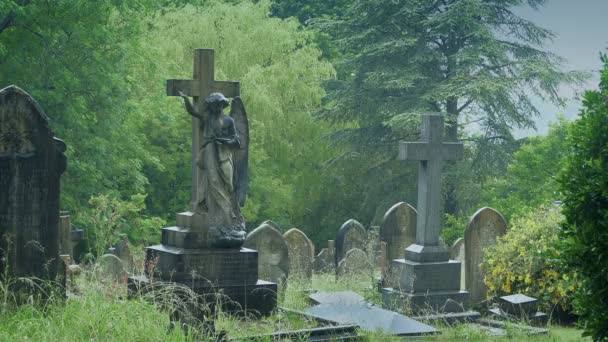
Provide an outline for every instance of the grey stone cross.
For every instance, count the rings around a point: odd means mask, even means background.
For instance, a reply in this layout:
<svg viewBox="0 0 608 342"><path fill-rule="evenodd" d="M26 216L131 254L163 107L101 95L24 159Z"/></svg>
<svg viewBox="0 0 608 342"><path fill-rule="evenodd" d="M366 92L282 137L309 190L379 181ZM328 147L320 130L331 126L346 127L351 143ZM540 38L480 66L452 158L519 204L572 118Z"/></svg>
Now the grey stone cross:
<svg viewBox="0 0 608 342"><path fill-rule="evenodd" d="M197 108L202 108L202 103L208 95L214 92L222 93L226 98L233 98L239 96L240 92L240 86L239 82L227 81L216 81L214 78L214 49L195 49L194 54L193 80L187 80L171 79L167 80L167 96L178 96L178 92L181 91L187 95L193 97L194 106ZM191 204L193 211L198 202L197 193L197 185L199 182L199 169L196 164L200 143L202 140L203 132L200 128L199 119L192 116L192 185Z"/></svg>
<svg viewBox="0 0 608 342"><path fill-rule="evenodd" d="M463 144L454 142L443 142L443 117L439 115L423 115L422 120L421 140L417 142L400 142L399 149L399 159L420 161L419 170L416 239L416 243L406 248L406 258L413 261L441 261L450 259L446 249L439 245L441 214L441 182L442 160L459 160L463 158Z"/></svg>

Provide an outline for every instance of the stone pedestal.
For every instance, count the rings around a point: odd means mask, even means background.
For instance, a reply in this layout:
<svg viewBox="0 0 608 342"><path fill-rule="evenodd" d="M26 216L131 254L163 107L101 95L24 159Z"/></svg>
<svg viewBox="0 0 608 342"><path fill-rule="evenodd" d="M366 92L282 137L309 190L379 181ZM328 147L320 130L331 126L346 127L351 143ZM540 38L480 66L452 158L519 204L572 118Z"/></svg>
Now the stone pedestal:
<svg viewBox="0 0 608 342"><path fill-rule="evenodd" d="M387 307L395 309L407 307L415 314L458 313L466 312L469 304L469 292L460 290L460 284L461 262L449 259L440 245L433 248L418 248L418 245L411 245L405 252L405 259L394 259L390 266L386 287L382 289L383 304Z"/></svg>
<svg viewBox="0 0 608 342"><path fill-rule="evenodd" d="M268 315L275 309L277 301L277 284L258 279L258 252L248 248L225 249L210 248L207 239L204 218L191 212L177 214L177 226L163 228L162 233L161 244L146 247L146 275L129 277L128 286L130 295L151 290L159 286L169 286L173 284L185 285L201 296L204 301L211 306L221 302L222 309L236 313L260 315Z"/></svg>

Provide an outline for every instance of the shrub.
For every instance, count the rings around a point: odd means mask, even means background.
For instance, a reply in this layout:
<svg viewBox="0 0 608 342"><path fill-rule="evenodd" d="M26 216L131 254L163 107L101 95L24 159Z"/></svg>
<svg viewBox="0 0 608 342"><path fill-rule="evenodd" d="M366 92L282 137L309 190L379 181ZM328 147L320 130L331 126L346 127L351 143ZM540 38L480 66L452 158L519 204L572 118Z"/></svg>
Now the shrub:
<svg viewBox="0 0 608 342"><path fill-rule="evenodd" d="M589 91L585 93L580 119L574 122L567 140L569 147L564 169L560 176L559 181L563 193L565 221L560 235L562 239L563 260L568 267L581 275L581 286L575 297L574 305L587 335L591 335L595 341L608 340L608 159L608 59L605 55L601 57L604 64L599 91Z"/></svg>
<svg viewBox="0 0 608 342"><path fill-rule="evenodd" d="M485 274L484 282L488 287L488 296L520 293L537 298L541 301L540 309L544 311L551 311L556 307L565 310L569 310L571 306L570 298L577 285L576 274L565 272L561 269L557 257L561 254L557 248L559 223L563 216L556 207L548 210L542 207L523 216L513 219L510 230L493 245L485 250L485 261L480 265Z"/></svg>

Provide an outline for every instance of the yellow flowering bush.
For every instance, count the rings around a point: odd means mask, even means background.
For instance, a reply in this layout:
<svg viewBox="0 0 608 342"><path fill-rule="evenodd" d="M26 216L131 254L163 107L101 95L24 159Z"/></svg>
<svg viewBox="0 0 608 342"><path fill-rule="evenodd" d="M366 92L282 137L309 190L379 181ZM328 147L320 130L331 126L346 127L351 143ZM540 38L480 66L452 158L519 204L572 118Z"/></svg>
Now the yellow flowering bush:
<svg viewBox="0 0 608 342"><path fill-rule="evenodd" d="M480 265L485 275L484 282L488 288L488 296L500 296L519 293L534 297L541 301L539 310L549 312L556 307L569 311L571 304L570 298L577 286L577 275L562 271L558 262L560 252L557 248L559 223L563 218L557 206L548 210L542 207L521 217L513 219L510 229L503 237L499 238L496 244L486 249L484 262Z"/></svg>

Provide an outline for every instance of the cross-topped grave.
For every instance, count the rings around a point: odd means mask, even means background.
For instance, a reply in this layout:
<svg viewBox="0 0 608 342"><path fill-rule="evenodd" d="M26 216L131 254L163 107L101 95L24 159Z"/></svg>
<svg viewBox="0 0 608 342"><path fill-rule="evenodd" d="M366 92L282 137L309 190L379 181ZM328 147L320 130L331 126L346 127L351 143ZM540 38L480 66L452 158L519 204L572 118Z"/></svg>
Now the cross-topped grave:
<svg viewBox="0 0 608 342"><path fill-rule="evenodd" d="M189 80L171 79L167 80L167 96L179 96L180 91L189 96L194 98L194 106L198 108L202 107L202 103L209 94L216 92L222 93L226 98L233 98L240 95L240 86L239 82L229 81L215 81L214 54L214 49L195 49L194 54L193 79ZM196 164L197 160L197 155L203 135L203 131L200 127L199 119L192 116L192 180L191 209L194 211L199 200L196 191L200 173Z"/></svg>
<svg viewBox="0 0 608 342"><path fill-rule="evenodd" d="M423 115L421 140L417 142L400 142L399 159L419 161L418 208L416 227L416 241L405 249L405 258L392 260L386 283L387 287L382 289L384 306L401 308L405 304L415 312L428 312L429 310L441 313L450 313L459 312L458 319L472 319L480 315L475 312L461 313L468 307L469 293L460 289L461 262L449 259L448 250L439 243L441 216L441 181L442 161L447 160L457 160L463 158L463 144L454 142L443 142L443 118L439 115Z"/></svg>
<svg viewBox="0 0 608 342"><path fill-rule="evenodd" d="M463 144L455 142L443 142L443 119L441 115L423 115L422 122L421 140L417 142L400 142L399 155L399 160L411 160L420 161L418 188L418 209L416 232L416 243L406 248L406 256L412 261L437 261L450 259L448 251L439 244L439 240L441 216L441 181L442 161L447 160L459 160L463 158Z"/></svg>

